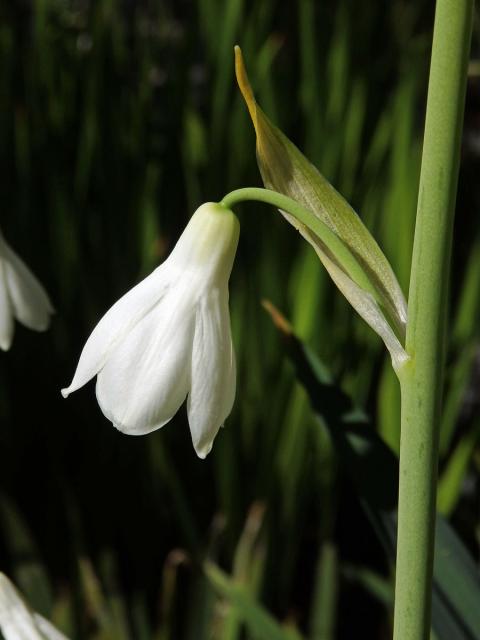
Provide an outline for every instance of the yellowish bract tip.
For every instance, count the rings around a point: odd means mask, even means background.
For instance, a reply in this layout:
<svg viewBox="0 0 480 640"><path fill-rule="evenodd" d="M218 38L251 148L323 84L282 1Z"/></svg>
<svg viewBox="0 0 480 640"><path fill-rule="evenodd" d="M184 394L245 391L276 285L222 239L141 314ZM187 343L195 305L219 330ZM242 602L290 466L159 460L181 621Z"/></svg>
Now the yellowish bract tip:
<svg viewBox="0 0 480 640"><path fill-rule="evenodd" d="M238 85L246 103L254 126L258 136L257 125L257 107L255 99L249 80L245 66L241 49L237 44L234 48L235 56L235 72Z"/></svg>

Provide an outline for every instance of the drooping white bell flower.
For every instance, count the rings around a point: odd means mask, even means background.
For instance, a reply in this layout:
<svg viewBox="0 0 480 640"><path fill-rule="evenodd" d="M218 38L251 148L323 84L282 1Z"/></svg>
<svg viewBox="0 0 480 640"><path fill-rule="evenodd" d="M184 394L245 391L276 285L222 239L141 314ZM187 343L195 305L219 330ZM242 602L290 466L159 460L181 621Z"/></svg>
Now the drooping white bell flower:
<svg viewBox="0 0 480 640"><path fill-rule="evenodd" d="M5 574L0 573L0 629L5 640L68 640L66 636L57 629L46 619L39 614L31 610L21 596L15 587Z"/></svg>
<svg viewBox="0 0 480 640"><path fill-rule="evenodd" d="M28 328L37 331L44 331L49 327L51 316L54 312L52 305L46 292L41 284L15 252L9 246L0 231L0 348L4 351L8 351L13 340L15 319Z"/></svg>
<svg viewBox="0 0 480 640"><path fill-rule="evenodd" d="M146 434L163 426L172 418L188 395L187 410L193 445L199 457L204 458L211 449L214 438L233 406L236 378L234 352L231 339L228 300L228 283L238 242L239 224L233 212L218 204L206 203L195 212L168 259L151 274L121 298L102 318L85 344L72 383L61 393L66 397L97 375L96 393L98 402L105 416L123 433L135 435Z"/></svg>

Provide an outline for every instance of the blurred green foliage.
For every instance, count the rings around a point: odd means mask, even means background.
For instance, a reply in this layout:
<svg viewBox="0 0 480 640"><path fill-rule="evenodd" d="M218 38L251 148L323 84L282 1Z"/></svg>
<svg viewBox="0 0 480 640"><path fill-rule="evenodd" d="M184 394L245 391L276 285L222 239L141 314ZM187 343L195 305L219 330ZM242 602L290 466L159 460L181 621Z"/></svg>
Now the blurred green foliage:
<svg viewBox="0 0 480 640"><path fill-rule="evenodd" d="M21 0L0 7L0 143L2 227L8 240L48 288L57 311L51 330L42 336L18 328L12 350L0 358L0 568L12 577L32 605L73 638L150 640L272 638L324 640L355 637L360 624L367 638L389 637L391 567L338 464L338 453L326 429L320 428L304 391L285 357L284 348L259 302L267 297L288 315L297 334L328 363L338 384L372 415L378 432L394 451L399 442L399 393L395 376L378 340L333 289L315 255L274 211L250 204L239 207L242 233L231 285L232 324L239 367L236 408L205 463L195 457L183 411L163 430L139 439L116 433L97 407L92 384L65 402L58 391L69 381L86 337L107 308L168 254L189 216L203 201L218 200L230 189L261 184L254 156L254 136L244 105L234 84L233 45L240 42L260 105L350 201L382 246L407 293L416 201L432 20L432 3L397 0L389 3L245 1ZM479 149L480 88L477 74L469 84L455 241L446 392L442 428L439 504L478 559L479 424L480 230Z"/></svg>

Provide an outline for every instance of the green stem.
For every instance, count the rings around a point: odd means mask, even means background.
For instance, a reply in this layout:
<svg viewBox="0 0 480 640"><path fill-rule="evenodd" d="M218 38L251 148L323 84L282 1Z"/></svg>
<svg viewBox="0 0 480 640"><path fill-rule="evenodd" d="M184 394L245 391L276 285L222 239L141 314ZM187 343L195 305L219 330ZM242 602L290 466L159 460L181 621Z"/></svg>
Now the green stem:
<svg viewBox="0 0 480 640"><path fill-rule="evenodd" d="M269 189L252 187L250 188L242 188L232 191L224 197L220 204L229 209L242 202L249 201L256 201L266 203L283 210L292 215L302 224L313 229L322 240L327 244L332 241L336 241L345 247L343 243L329 227L319 219L310 211L291 198L275 191Z"/></svg>
<svg viewBox="0 0 480 640"><path fill-rule="evenodd" d="M394 626L394 640L427 640L430 634L431 602L439 424L444 353L447 292L454 210L458 173L460 142L471 31L473 0L437 0L426 117L425 131L409 298L409 319L407 324L406 351L412 357L400 373L402 400L396 587Z"/></svg>
<svg viewBox="0 0 480 640"><path fill-rule="evenodd" d="M361 287L376 297L376 291L365 272L349 249L337 235L320 219L309 210L287 196L271 190L262 188L241 188L231 192L224 197L220 204L226 208L230 209L237 204L247 201L256 201L269 204L293 216L298 222L297 228L307 227L317 235L324 245L324 249L331 259L341 266L352 279Z"/></svg>

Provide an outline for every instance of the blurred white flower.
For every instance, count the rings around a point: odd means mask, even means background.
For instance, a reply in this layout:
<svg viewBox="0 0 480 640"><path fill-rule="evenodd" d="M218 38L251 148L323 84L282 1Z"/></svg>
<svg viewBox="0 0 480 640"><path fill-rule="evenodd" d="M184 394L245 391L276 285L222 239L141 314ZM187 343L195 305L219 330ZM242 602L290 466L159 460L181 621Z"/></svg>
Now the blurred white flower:
<svg viewBox="0 0 480 640"><path fill-rule="evenodd" d="M5 640L68 640L66 636L56 629L51 623L36 612L31 611L15 587L5 574L0 573L0 629Z"/></svg>
<svg viewBox="0 0 480 640"><path fill-rule="evenodd" d="M23 262L9 246L0 231L0 348L5 351L9 350L13 339L14 331L14 318L28 328L37 331L45 331L50 323L50 317L54 311L48 296L42 285Z"/></svg>
<svg viewBox="0 0 480 640"><path fill-rule="evenodd" d="M233 406L236 378L234 353L231 339L228 300L228 282L238 242L239 224L234 214L219 204L206 203L195 212L168 259L149 276L126 294L104 315L85 344L72 383L61 393L66 397L97 375L96 393L98 402L105 416L122 432L134 435L146 434L163 426L174 416L188 394L187 409L193 444L199 457L204 458L211 449L214 438Z"/></svg>

